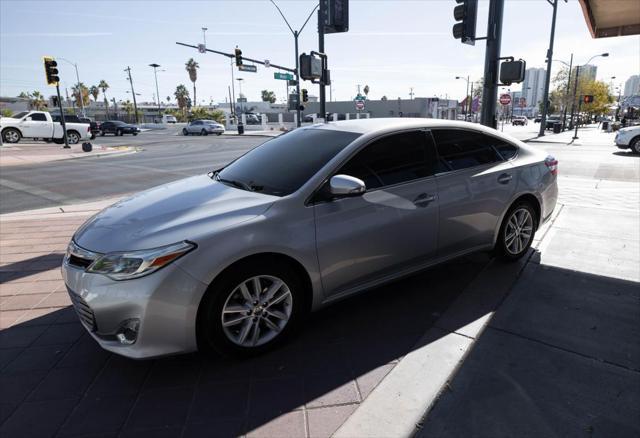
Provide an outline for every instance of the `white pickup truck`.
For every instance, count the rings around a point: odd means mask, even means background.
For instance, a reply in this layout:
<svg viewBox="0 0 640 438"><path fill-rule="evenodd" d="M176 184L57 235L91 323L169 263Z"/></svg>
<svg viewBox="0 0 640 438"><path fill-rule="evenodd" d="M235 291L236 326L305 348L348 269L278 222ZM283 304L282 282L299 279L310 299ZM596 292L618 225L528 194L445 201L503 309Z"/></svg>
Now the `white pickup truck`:
<svg viewBox="0 0 640 438"><path fill-rule="evenodd" d="M52 140L57 143L63 143L63 130L61 124L53 121L52 117L48 112L38 111L26 111L15 114L11 117L0 117L0 130L3 142L8 143L18 143L21 138L37 138L47 140ZM66 123L68 144L76 144L81 141L89 139L91 135L90 130L90 125L83 123Z"/></svg>

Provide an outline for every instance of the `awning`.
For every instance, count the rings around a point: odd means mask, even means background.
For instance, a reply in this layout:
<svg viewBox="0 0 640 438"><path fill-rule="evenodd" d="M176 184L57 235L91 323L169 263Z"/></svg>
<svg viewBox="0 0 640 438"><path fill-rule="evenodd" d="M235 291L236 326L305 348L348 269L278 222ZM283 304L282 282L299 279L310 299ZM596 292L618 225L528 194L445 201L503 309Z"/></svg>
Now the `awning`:
<svg viewBox="0 0 640 438"><path fill-rule="evenodd" d="M613 37L640 34L640 0L579 0L589 30L593 38Z"/></svg>

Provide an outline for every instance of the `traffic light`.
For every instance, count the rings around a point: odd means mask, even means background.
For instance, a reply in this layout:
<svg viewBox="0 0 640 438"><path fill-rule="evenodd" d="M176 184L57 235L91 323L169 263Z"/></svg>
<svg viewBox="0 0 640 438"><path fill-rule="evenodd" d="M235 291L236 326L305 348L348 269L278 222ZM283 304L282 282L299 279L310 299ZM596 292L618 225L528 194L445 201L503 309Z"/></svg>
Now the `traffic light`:
<svg viewBox="0 0 640 438"><path fill-rule="evenodd" d="M586 104L593 103L594 101L594 96L592 95L584 95L583 98L583 102Z"/></svg>
<svg viewBox="0 0 640 438"><path fill-rule="evenodd" d="M308 102L309 98L308 97L308 91L307 89L303 89L301 90L302 96L302 101L304 102Z"/></svg>
<svg viewBox="0 0 640 438"><path fill-rule="evenodd" d="M235 62L238 67L242 65L243 64L242 59L242 52L237 46L235 49Z"/></svg>
<svg viewBox="0 0 640 438"><path fill-rule="evenodd" d="M58 100L57 96L51 96L51 98L52 106L57 107L58 105Z"/></svg>
<svg viewBox="0 0 640 438"><path fill-rule="evenodd" d="M455 39L460 39L463 44L475 45L477 10L477 0L455 0L459 4L455 7L453 12L454 18L458 23L454 24L452 31Z"/></svg>
<svg viewBox="0 0 640 438"><path fill-rule="evenodd" d="M313 54L308 55L304 53L299 56L300 70L300 77L304 80L312 80L310 81L318 80L322 78L322 59L312 55Z"/></svg>
<svg viewBox="0 0 640 438"><path fill-rule="evenodd" d="M57 62L51 57L43 57L45 71L47 84L57 86L60 80L58 75Z"/></svg>
<svg viewBox="0 0 640 438"><path fill-rule="evenodd" d="M320 6L321 14L324 24L324 33L339 33L348 31L349 19L349 0L321 0Z"/></svg>

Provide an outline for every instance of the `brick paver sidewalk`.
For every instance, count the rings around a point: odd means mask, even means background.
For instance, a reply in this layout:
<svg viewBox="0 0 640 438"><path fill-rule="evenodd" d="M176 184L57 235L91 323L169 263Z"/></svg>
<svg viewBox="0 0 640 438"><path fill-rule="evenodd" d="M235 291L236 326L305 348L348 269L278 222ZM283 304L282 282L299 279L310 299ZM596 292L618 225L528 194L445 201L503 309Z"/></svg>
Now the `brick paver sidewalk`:
<svg viewBox="0 0 640 438"><path fill-rule="evenodd" d="M237 361L197 354L155 360L133 361L102 351L80 324L70 304L59 270L67 243L75 230L93 212L75 208L76 213L54 213L44 210L36 215L8 215L0 219L0 321L0 437L30 436L171 437L213 436L300 437L328 437L340 426L416 342L489 260L484 254L460 260L344 302L312 316L300 334L279 350L250 360Z"/></svg>

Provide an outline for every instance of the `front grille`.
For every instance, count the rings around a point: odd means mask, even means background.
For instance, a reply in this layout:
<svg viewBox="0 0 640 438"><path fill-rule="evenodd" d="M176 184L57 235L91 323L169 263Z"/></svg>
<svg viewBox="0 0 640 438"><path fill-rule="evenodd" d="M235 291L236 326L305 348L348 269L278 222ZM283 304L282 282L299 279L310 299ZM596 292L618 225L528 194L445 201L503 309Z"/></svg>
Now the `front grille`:
<svg viewBox="0 0 640 438"><path fill-rule="evenodd" d="M69 289L68 291L75 310L79 317L82 322L92 331L97 331L97 324L96 324L94 312L84 300L84 299Z"/></svg>
<svg viewBox="0 0 640 438"><path fill-rule="evenodd" d="M75 266L87 269L93 262L93 260L80 257L74 254L70 254L68 260L69 264Z"/></svg>

